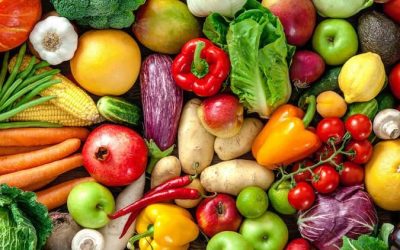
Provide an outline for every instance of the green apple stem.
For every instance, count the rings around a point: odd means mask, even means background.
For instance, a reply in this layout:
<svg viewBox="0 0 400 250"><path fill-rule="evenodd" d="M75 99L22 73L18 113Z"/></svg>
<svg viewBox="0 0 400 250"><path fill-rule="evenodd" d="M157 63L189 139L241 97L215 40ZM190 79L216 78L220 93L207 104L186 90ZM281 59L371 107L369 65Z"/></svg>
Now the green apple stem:
<svg viewBox="0 0 400 250"><path fill-rule="evenodd" d="M141 239L146 237L153 236L154 232L154 224L153 226L152 224L148 226L147 231L140 234L135 235L129 239L129 243L133 246L135 243L137 241Z"/></svg>

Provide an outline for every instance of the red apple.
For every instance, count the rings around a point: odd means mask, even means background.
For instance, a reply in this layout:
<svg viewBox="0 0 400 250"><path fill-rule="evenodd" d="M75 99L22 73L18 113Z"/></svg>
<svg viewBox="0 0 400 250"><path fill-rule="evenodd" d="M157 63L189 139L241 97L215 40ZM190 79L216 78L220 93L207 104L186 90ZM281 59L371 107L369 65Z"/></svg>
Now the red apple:
<svg viewBox="0 0 400 250"><path fill-rule="evenodd" d="M204 100L198 109L198 115L201 122L205 129L210 133L218 137L223 138L228 138L234 136L239 133L243 123L243 105L239 102L238 98L232 95L228 94L219 94L208 98Z"/></svg>
<svg viewBox="0 0 400 250"><path fill-rule="evenodd" d="M391 0L383 5L383 10L385 14L391 18L396 22L400 24L400 0Z"/></svg>
<svg viewBox="0 0 400 250"><path fill-rule="evenodd" d="M225 231L237 231L241 223L242 218L238 211L236 207L236 203L234 198L226 194L219 194L211 198L207 198L201 202L197 208L196 213L196 219L199 226L202 231L209 237L211 237L220 232Z"/></svg>
<svg viewBox="0 0 400 250"><path fill-rule="evenodd" d="M316 24L316 11L314 6L311 0L263 0L262 5L270 10L273 14L277 16L281 22L284 28L285 34L289 44L297 46L304 46L311 37L313 33L314 28Z"/></svg>
<svg viewBox="0 0 400 250"><path fill-rule="evenodd" d="M82 149L83 160L83 164L87 171L99 182L108 186L121 186L130 184L137 179L144 173L147 163L148 150L144 140L138 133L124 126L109 124L104 124L93 130L89 135Z"/></svg>

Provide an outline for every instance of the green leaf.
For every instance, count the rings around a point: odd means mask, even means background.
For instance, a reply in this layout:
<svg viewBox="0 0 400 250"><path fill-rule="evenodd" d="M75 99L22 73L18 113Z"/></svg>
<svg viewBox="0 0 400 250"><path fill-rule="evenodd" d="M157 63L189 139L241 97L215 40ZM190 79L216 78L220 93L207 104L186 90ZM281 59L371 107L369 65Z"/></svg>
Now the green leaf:
<svg viewBox="0 0 400 250"><path fill-rule="evenodd" d="M388 223L384 223L381 228L378 235L378 238L384 242L385 242L386 245L389 246L389 237L392 232L393 232L394 228L395 228L393 224Z"/></svg>
<svg viewBox="0 0 400 250"><path fill-rule="evenodd" d="M213 13L208 16L207 17L203 25L203 33L204 33L206 37L214 43L225 49L227 44L226 37L228 31L229 25L229 20L217 13Z"/></svg>
<svg viewBox="0 0 400 250"><path fill-rule="evenodd" d="M388 246L381 240L377 238L371 236L365 235L361 235L357 240L351 239L345 236L343 238L343 246L339 249L342 250L388 250Z"/></svg>

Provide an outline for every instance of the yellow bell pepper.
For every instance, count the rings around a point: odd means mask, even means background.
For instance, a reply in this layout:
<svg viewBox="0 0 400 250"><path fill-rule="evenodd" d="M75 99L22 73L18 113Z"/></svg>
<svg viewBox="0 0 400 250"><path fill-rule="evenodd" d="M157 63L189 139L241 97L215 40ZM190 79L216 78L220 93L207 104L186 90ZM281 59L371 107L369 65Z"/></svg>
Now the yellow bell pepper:
<svg viewBox="0 0 400 250"><path fill-rule="evenodd" d="M343 66L340 72L338 80L339 86L344 95L345 100L347 103L360 102L366 102L371 100L377 96L384 86L386 76L385 72L385 68L380 56L374 53L368 52L351 57Z"/></svg>
<svg viewBox="0 0 400 250"><path fill-rule="evenodd" d="M132 246L135 241L139 240L139 246L140 250L188 250L190 242L195 240L198 236L199 232L198 226L195 224L191 215L187 210L178 206L170 204L158 203L160 204L153 204L146 207L139 215L136 220L136 230L138 234L132 237L129 241Z"/></svg>

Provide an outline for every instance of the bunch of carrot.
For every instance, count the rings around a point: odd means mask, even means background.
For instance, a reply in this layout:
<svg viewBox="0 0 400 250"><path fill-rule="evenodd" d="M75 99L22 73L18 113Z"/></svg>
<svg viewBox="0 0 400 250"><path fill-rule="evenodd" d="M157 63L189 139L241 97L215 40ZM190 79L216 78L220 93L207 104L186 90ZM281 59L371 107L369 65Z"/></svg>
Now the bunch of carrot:
<svg viewBox="0 0 400 250"><path fill-rule="evenodd" d="M27 191L35 191L44 187L55 179L60 175L71 170L82 166L82 154L76 153L80 148L81 142L85 140L90 132L86 128L21 128L0 130L0 184L7 184L10 186L17 187ZM90 177L84 177L71 180L37 192L38 201L45 205L50 210L66 203L68 195L72 188L78 183L95 180Z"/></svg>

